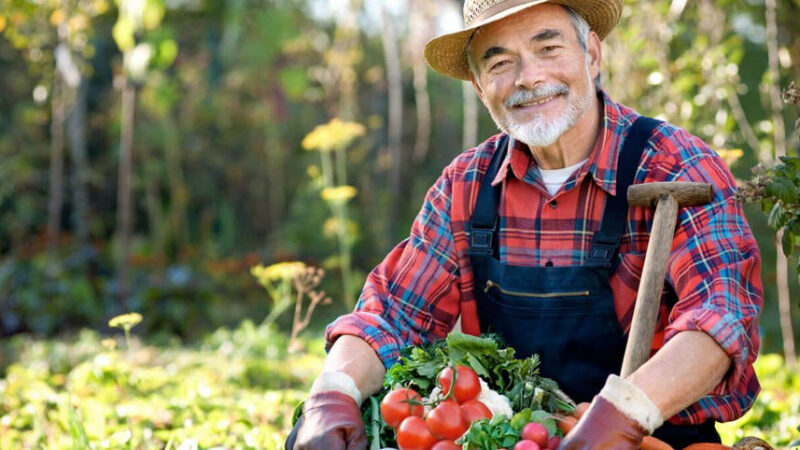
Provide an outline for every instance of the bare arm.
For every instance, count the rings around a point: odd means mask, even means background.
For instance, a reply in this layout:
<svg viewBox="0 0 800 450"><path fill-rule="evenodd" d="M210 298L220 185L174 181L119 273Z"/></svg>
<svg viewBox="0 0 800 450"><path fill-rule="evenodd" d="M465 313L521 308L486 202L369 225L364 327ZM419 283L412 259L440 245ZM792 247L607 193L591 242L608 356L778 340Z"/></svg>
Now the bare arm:
<svg viewBox="0 0 800 450"><path fill-rule="evenodd" d="M685 331L677 334L648 361L628 377L629 381L643 391L659 409L666 420L704 396L718 384L731 366L731 359L719 345L706 333L699 331Z"/></svg>
<svg viewBox="0 0 800 450"><path fill-rule="evenodd" d="M385 372L384 366L371 346L361 338L350 335L343 335L338 338L329 351L323 367L323 372L338 371L344 372L352 378L362 395L362 398L366 398L378 391L381 387Z"/></svg>

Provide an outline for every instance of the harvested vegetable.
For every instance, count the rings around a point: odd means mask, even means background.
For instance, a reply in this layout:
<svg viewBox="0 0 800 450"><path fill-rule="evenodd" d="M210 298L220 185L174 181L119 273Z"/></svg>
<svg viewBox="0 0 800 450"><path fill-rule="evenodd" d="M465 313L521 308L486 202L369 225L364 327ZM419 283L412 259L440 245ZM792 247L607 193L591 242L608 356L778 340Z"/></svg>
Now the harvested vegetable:
<svg viewBox="0 0 800 450"><path fill-rule="evenodd" d="M523 359L516 359L514 349L504 346L497 335L472 336L452 332L447 338L428 345L404 349L399 362L389 369L384 380L384 388L364 405L362 412L372 449L397 447L401 450L419 448L449 448L457 443L467 449L485 449L512 448L523 439L521 434L526 425L534 423L533 429L539 430L536 438L543 442L529 441L543 449L555 441L547 441L562 436L553 413L565 416L571 415L575 406L558 389L557 382L539 375L539 360L536 355ZM395 408L384 407L384 403ZM381 415L377 410L379 403Z"/></svg>

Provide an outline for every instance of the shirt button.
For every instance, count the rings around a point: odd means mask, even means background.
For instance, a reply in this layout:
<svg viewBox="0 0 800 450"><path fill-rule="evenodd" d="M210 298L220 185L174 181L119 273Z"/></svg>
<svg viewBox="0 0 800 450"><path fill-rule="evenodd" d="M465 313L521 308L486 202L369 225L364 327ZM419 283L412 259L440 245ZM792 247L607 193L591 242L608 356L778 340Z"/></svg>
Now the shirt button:
<svg viewBox="0 0 800 450"><path fill-rule="evenodd" d="M552 209L556 209L557 205L557 201L556 200L552 200L549 204L549 205Z"/></svg>
<svg viewBox="0 0 800 450"><path fill-rule="evenodd" d="M546 267L551 267L553 266L553 262L551 261L547 261L545 264Z"/></svg>

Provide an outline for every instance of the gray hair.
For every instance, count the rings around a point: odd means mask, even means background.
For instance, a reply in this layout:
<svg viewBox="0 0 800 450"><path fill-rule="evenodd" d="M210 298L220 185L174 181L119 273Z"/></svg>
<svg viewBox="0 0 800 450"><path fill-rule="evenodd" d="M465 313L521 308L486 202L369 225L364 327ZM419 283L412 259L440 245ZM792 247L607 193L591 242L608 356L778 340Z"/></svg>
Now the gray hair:
<svg viewBox="0 0 800 450"><path fill-rule="evenodd" d="M590 26L584 18L570 7L561 5L567 12L577 37L579 44L585 55L588 63L588 47L587 43L590 30ZM470 37L465 48L468 65L476 80L478 80L478 68L471 51L471 43L477 31L477 29ZM601 77L599 73L595 79L595 87L598 92L601 88Z"/></svg>

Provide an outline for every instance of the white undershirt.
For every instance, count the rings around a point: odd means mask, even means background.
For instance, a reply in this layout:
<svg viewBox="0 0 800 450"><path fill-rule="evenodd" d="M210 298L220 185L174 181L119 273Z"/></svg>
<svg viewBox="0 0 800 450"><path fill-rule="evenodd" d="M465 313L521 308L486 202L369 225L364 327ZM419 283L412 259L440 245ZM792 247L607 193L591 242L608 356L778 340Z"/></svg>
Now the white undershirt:
<svg viewBox="0 0 800 450"><path fill-rule="evenodd" d="M554 195L574 172L578 170L582 165L588 161L588 157L576 164L564 168L556 169L543 169L539 166L539 170L541 174L542 180L546 187L550 196Z"/></svg>

